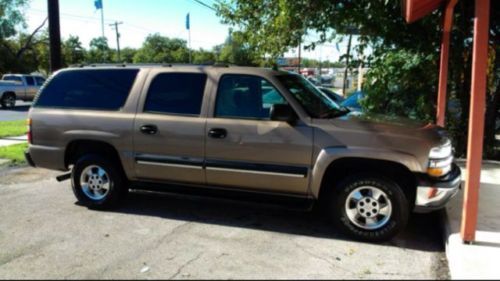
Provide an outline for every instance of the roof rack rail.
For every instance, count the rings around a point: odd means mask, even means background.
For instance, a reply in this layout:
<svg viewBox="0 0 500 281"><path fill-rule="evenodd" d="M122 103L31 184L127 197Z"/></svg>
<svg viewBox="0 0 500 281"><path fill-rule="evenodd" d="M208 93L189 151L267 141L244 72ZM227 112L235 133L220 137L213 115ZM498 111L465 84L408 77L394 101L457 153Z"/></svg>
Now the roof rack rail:
<svg viewBox="0 0 500 281"><path fill-rule="evenodd" d="M69 65L69 67L77 68L92 67L90 68L105 67L155 67L153 66L162 67L187 66L202 66L225 67L229 67L237 65L224 62L209 62L205 63L194 64L184 63L86 63Z"/></svg>

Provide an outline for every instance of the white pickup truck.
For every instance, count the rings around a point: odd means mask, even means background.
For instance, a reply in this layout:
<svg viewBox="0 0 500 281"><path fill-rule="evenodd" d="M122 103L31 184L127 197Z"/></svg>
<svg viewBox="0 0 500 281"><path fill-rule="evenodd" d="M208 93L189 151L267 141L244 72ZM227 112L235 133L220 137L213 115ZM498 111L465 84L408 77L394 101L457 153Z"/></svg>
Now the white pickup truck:
<svg viewBox="0 0 500 281"><path fill-rule="evenodd" d="M42 86L46 79L44 77L37 75L13 74L5 74L0 81L0 103L3 108L11 108L15 106L16 100L32 101L36 95L40 87Z"/></svg>

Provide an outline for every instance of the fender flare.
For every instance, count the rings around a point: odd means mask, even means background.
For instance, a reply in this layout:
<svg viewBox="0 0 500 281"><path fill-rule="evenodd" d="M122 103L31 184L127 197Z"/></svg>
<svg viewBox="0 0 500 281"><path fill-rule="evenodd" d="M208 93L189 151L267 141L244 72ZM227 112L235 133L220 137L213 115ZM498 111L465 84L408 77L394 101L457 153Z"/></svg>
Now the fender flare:
<svg viewBox="0 0 500 281"><path fill-rule="evenodd" d="M314 198L318 198L323 178L329 166L335 161L345 158L361 158L373 160L382 160L392 162L403 165L411 171L418 172L422 171L422 166L416 158L411 154L399 151L383 149L360 147L329 147L321 150L317 157L312 170L312 178L310 188L310 192Z"/></svg>

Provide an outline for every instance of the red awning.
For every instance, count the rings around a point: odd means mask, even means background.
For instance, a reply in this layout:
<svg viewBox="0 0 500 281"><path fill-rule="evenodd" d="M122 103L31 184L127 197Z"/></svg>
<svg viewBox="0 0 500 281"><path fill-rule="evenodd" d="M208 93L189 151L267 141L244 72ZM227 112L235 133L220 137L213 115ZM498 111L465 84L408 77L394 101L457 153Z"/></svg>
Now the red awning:
<svg viewBox="0 0 500 281"><path fill-rule="evenodd" d="M440 7L440 6L447 1L444 0L402 0L402 12L405 19L409 24L429 14L433 11Z"/></svg>

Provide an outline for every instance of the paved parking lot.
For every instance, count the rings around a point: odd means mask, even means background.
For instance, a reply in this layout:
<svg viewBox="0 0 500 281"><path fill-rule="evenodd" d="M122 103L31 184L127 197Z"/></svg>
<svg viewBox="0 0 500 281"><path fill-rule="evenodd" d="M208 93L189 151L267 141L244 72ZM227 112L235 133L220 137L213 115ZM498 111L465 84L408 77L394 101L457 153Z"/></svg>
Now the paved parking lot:
<svg viewBox="0 0 500 281"><path fill-rule="evenodd" d="M16 101L16 106L12 109L5 109L0 107L0 121L7 121L22 120L27 119L27 117L28 111L31 105L31 102Z"/></svg>
<svg viewBox="0 0 500 281"><path fill-rule="evenodd" d="M381 245L350 241L327 226L326 221L315 214L216 200L203 200L178 196L154 196L136 193L129 196L123 207L114 211L93 211L76 204L68 182L59 183L54 180L56 173L40 169L23 168L0 171L0 278L160 278L164 279L223 278L381 278L386 279L449 278L443 251L438 215L413 216L406 231L391 242Z"/></svg>

